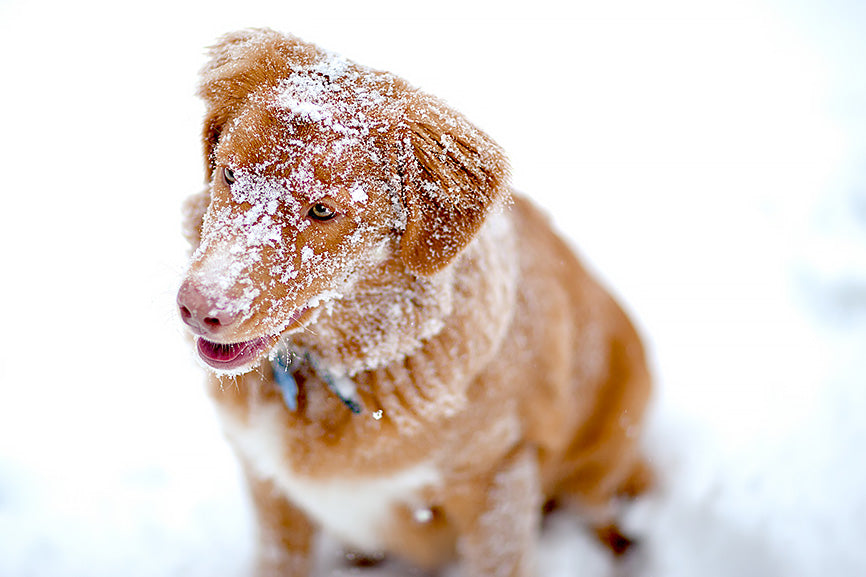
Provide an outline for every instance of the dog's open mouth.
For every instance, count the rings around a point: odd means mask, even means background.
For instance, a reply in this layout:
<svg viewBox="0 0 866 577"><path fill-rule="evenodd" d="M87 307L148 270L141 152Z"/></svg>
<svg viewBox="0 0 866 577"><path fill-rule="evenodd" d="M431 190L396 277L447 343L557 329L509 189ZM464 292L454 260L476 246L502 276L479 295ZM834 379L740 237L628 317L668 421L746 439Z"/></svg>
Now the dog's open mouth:
<svg viewBox="0 0 866 577"><path fill-rule="evenodd" d="M200 357L205 363L214 368L223 371L232 371L244 366L256 359L273 344L273 337L263 337L253 340L235 343L218 343L199 337L197 341L197 350Z"/></svg>
<svg viewBox="0 0 866 577"><path fill-rule="evenodd" d="M196 346L199 357L209 366L217 370L228 373L239 373L246 369L264 353L274 346L278 341L281 333L265 336L246 341L231 343L219 343L208 340L200 336L196 338ZM311 307L305 307L298 310L290 317L286 331L300 330L315 312Z"/></svg>

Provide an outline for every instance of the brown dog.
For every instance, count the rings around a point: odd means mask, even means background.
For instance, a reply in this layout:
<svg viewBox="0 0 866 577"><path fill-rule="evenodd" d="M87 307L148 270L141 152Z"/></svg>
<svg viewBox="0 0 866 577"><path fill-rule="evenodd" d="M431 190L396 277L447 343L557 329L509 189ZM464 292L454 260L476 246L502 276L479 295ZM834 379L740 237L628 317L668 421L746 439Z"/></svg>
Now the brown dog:
<svg viewBox="0 0 866 577"><path fill-rule="evenodd" d="M309 575L311 542L320 526L357 551L395 553L423 567L435 567L457 556L466 576L531 576L542 505L553 500L574 506L614 548L623 543L614 525L615 497L640 493L651 473L638 452L638 435L650 385L641 344L624 312L583 268L541 214L508 188L508 166L498 146L456 112L393 75L362 67L294 38L265 29L228 34L214 48L202 75L201 93L207 105L204 140L208 189L187 202L187 232L196 249L178 297L181 316L196 336L197 356L214 370L209 383L226 431L247 473L260 529L259 575Z"/></svg>

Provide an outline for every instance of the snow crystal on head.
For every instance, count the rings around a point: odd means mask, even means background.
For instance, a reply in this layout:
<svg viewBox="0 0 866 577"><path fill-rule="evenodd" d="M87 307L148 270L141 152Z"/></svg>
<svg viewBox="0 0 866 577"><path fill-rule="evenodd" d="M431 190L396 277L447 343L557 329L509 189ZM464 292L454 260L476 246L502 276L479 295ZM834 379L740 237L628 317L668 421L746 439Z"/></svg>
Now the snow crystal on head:
<svg viewBox="0 0 866 577"><path fill-rule="evenodd" d="M327 57L310 68L312 72L326 76L333 80L335 80L345 76L350 69L350 63L348 59L338 54L326 52Z"/></svg>
<svg viewBox="0 0 866 577"><path fill-rule="evenodd" d="M340 56L327 53L323 59L306 69L294 72L280 82L277 89L276 102L287 112L299 119L318 124L346 138L359 139L367 137L370 133L371 117L376 107L384 104L386 99L373 82L369 81L367 74L352 67L349 61Z"/></svg>
<svg viewBox="0 0 866 577"><path fill-rule="evenodd" d="M354 185L351 190L351 198L353 203L365 203L368 199L368 195L365 188L364 184L359 182Z"/></svg>
<svg viewBox="0 0 866 577"><path fill-rule="evenodd" d="M289 192L281 179L260 175L244 169L237 169L235 173L235 181L231 187L232 200L239 205L250 205L246 213L246 220L250 223L260 221L273 224L273 217L282 204L290 212L299 212L300 204Z"/></svg>
<svg viewBox="0 0 866 577"><path fill-rule="evenodd" d="M301 253L302 262L306 262L310 260L314 257L314 251L309 247L306 246L302 248Z"/></svg>

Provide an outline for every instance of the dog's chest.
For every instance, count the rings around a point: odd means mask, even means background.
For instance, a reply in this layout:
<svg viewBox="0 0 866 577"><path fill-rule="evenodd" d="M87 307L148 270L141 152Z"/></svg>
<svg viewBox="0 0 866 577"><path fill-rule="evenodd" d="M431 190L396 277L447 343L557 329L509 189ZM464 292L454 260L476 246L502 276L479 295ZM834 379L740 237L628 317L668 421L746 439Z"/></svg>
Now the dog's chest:
<svg viewBox="0 0 866 577"><path fill-rule="evenodd" d="M228 436L254 474L273 480L289 499L319 525L350 546L369 552L382 550L385 546L383 539L398 507L404 507L415 512L415 518L422 522L426 517L427 505L421 497L423 491L438 484L441 475L431 463L414 464L396 472L380 476L357 476L349 469L339 476L323 478L303 475L294 470L288 456L290 452L284 444L284 422L281 407L271 404L253 405L246 420L242 421L227 412L222 414L223 425Z"/></svg>

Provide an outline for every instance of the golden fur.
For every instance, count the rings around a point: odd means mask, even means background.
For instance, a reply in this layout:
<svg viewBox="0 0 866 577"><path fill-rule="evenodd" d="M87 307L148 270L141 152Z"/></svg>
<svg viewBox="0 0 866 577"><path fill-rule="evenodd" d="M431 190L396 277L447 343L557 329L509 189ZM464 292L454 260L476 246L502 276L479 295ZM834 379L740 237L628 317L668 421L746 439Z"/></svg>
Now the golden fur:
<svg viewBox="0 0 866 577"><path fill-rule="evenodd" d="M345 537L347 547L369 549L367 538L353 540L352 499L342 519L313 497L320 488L340 502L339 487L407 487L386 496L367 537L378 549L433 568L457 557L465 576L530 576L543 504L553 501L573 507L615 548L624 542L615 526L615 498L643 492L652 476L639 451L639 431L651 387L641 343L626 315L586 271L536 208L508 188L508 166L499 147L454 110L396 77L343 60L301 40L265 29L228 34L212 50L199 90L208 108L203 132L208 189L187 201L187 234L196 250L177 301L205 356L254 350L249 362L210 375L210 390L249 481L260 530L259 575L307 575L310 571L310 547L319 526ZM298 406L292 410L275 382L270 360L280 350L304 351L318 362L294 369ZM325 383L333 377L349 383L361 411L356 413ZM323 221L311 217L314 209L332 209L338 216Z"/></svg>

